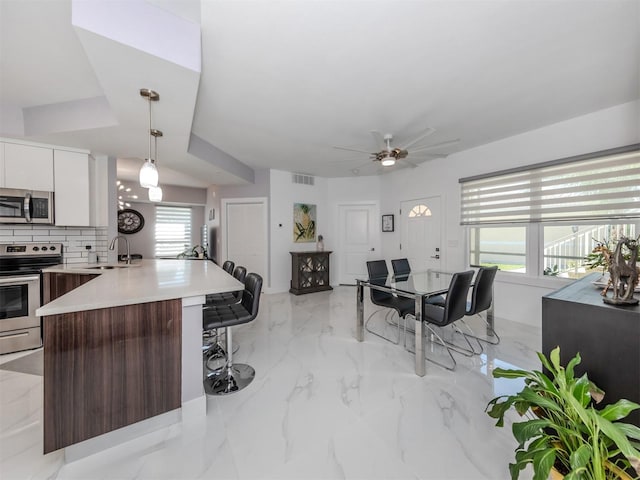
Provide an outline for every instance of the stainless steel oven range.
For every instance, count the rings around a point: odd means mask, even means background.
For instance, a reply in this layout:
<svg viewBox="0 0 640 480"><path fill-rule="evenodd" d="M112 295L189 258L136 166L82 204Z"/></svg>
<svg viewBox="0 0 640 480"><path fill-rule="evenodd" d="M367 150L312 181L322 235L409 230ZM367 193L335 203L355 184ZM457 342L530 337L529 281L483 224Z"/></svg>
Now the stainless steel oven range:
<svg viewBox="0 0 640 480"><path fill-rule="evenodd" d="M42 300L41 273L43 268L63 263L63 246L59 243L24 243L22 244L0 244L0 354L9 353L22 350L37 348L42 345L41 334L41 320L35 314L36 309L40 307Z"/></svg>

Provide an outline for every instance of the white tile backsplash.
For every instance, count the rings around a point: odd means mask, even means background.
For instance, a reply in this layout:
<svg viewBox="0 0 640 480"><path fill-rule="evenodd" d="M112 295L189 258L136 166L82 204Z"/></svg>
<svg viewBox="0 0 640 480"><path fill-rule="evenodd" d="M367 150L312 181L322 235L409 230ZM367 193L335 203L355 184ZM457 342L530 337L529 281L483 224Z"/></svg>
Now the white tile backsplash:
<svg viewBox="0 0 640 480"><path fill-rule="evenodd" d="M3 225L0 229L0 243L7 243L11 244L27 242L55 242L62 243L64 247L64 263L87 263L89 250L85 249L87 245L92 246L91 251L96 251L99 262L106 262L108 245L107 231L106 227L87 228L69 227L53 227L49 225Z"/></svg>

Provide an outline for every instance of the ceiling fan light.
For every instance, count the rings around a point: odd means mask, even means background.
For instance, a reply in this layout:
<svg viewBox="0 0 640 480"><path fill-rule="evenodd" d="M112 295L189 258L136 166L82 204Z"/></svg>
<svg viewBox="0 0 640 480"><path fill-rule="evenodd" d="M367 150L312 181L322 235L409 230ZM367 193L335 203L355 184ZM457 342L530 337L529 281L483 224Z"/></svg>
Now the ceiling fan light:
<svg viewBox="0 0 640 480"><path fill-rule="evenodd" d="M161 202L162 200L163 193L161 187L157 186L158 187L151 187L148 189L148 193L149 199L151 202Z"/></svg>
<svg viewBox="0 0 640 480"><path fill-rule="evenodd" d="M146 159L143 165L140 170L139 174L139 178L140 186L144 188L157 187L158 183L158 173L157 169L155 165L151 159Z"/></svg>
<svg viewBox="0 0 640 480"><path fill-rule="evenodd" d="M391 166L392 166L395 164L396 160L393 156L385 156L381 161L382 166L386 167Z"/></svg>

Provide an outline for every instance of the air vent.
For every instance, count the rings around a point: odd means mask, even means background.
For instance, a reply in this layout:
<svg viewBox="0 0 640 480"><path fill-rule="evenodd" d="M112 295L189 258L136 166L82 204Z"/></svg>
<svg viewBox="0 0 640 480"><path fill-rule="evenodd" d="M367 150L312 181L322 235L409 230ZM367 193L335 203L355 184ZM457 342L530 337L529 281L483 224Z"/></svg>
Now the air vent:
<svg viewBox="0 0 640 480"><path fill-rule="evenodd" d="M315 177L310 175L303 174L297 173L293 173L292 176L292 183L298 184L309 185L314 185L314 181Z"/></svg>

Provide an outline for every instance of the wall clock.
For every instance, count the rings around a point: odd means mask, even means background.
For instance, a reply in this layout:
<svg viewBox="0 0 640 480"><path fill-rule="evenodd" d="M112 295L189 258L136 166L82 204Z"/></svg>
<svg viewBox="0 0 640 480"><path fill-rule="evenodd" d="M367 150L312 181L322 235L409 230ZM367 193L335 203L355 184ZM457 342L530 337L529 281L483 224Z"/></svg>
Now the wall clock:
<svg viewBox="0 0 640 480"><path fill-rule="evenodd" d="M127 234L131 234L139 232L143 228L145 223L144 218L141 213L135 210L131 209L123 209L118 212L118 229L119 233Z"/></svg>

